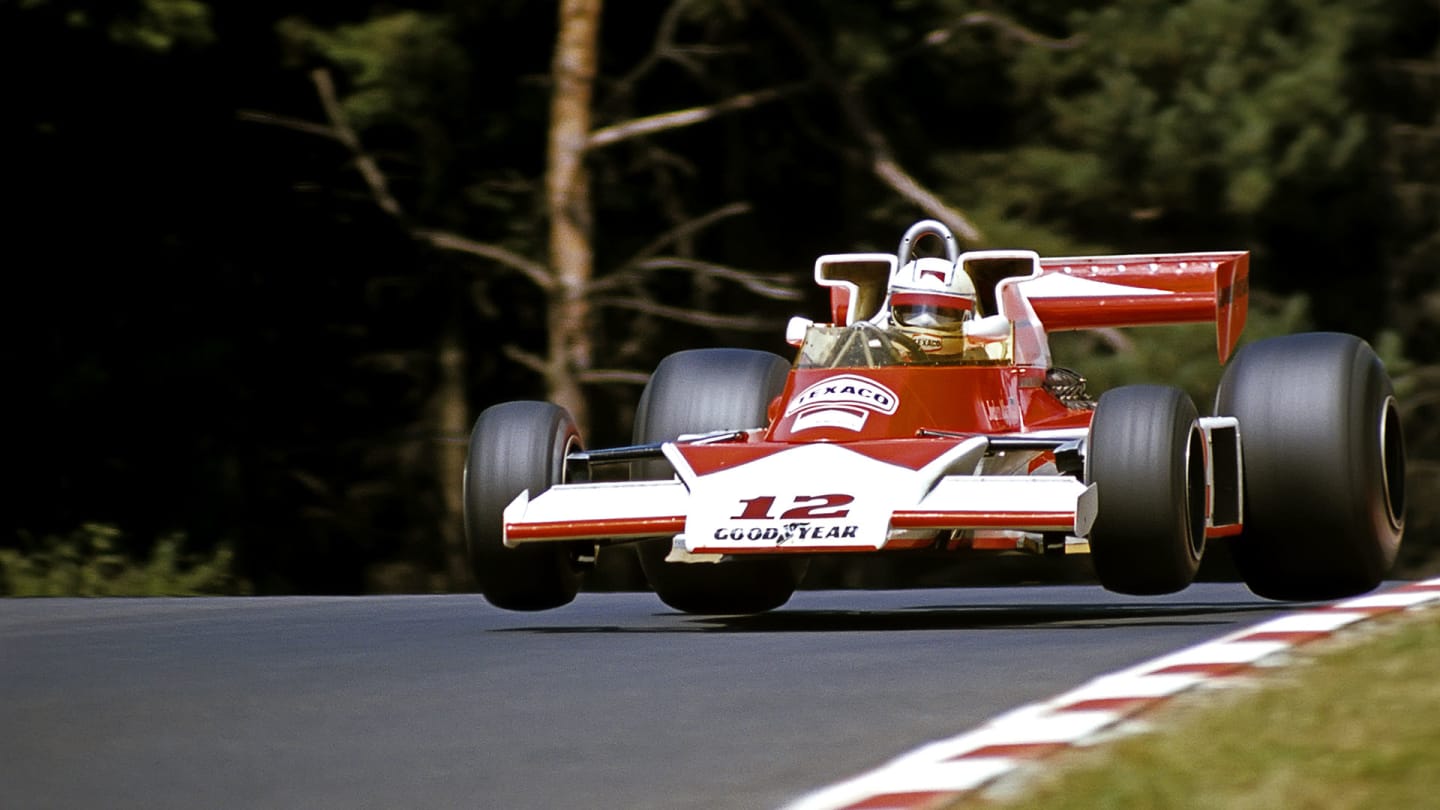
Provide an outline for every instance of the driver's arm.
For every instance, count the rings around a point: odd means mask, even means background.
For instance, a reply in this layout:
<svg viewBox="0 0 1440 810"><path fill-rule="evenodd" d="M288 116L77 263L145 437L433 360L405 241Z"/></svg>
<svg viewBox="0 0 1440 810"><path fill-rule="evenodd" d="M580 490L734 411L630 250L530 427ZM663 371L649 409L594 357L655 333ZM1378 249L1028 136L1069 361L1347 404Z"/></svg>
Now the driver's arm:
<svg viewBox="0 0 1440 810"><path fill-rule="evenodd" d="M1011 337L1011 322L1001 314L972 319L964 322L962 327L964 336L969 339L981 342L987 342L1003 340Z"/></svg>

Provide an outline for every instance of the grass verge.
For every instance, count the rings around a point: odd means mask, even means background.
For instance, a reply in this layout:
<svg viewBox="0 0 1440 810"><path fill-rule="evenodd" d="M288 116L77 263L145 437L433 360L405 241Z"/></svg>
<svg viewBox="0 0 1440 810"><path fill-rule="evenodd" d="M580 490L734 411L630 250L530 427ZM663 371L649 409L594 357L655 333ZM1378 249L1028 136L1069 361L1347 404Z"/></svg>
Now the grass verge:
<svg viewBox="0 0 1440 810"><path fill-rule="evenodd" d="M1189 694L1145 717L1153 731L1052 758L1005 791L1006 799L975 794L948 806L949 810L1013 808L1105 809L1250 808L1409 808L1440 807L1440 609L1432 608L1372 621L1353 633L1300 648L1292 664L1263 674L1252 687Z"/></svg>

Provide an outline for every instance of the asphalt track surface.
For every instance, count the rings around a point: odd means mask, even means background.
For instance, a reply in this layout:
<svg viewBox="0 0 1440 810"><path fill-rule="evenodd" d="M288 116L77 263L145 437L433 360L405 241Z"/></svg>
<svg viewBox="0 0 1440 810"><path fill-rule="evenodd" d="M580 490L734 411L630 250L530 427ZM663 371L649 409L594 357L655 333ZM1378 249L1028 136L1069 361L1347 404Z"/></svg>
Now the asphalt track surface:
<svg viewBox="0 0 1440 810"><path fill-rule="evenodd" d="M1096 676L1254 624L1295 606L1255 599L1240 584L1202 583L1169 597L1127 598L1090 586L802 592L780 611L753 617L707 618L670 612L649 593L584 594L568 608L533 614L506 613L465 595L338 598L0 600L0 806L11 808L418 808L771 810L812 789L866 770L934 738L957 734L1017 705L1052 696Z"/></svg>

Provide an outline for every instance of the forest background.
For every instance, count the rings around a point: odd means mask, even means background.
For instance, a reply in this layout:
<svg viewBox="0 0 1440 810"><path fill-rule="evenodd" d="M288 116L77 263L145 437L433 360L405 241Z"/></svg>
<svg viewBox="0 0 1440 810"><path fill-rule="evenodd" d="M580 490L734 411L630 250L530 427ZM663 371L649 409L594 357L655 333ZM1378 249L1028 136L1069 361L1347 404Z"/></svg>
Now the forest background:
<svg viewBox="0 0 1440 810"><path fill-rule="evenodd" d="M575 410L591 447L624 443L646 373L670 350L737 345L787 354L782 327L791 314L823 317L827 303L809 280L818 253L894 249L902 230L919 217L942 218L968 247L1030 247L1046 254L1244 249L1252 252L1251 338L1312 328L1352 332L1376 345L1397 385L1408 446L1409 516L1399 575L1440 572L1440 2L1425 0L722 0L337 2L333 0L16 0L0 5L0 57L6 66L3 190L11 201L6 231L11 478L0 528L0 593L348 593L469 589L457 492L469 425L482 407L512 399L551 399ZM1092 392L1129 381L1175 381L1207 411L1220 373L1210 329L1183 327L1056 336L1057 361L1090 376ZM903 571L820 569L818 584L908 585ZM603 553L596 587L636 587L634 564L624 551Z"/></svg>

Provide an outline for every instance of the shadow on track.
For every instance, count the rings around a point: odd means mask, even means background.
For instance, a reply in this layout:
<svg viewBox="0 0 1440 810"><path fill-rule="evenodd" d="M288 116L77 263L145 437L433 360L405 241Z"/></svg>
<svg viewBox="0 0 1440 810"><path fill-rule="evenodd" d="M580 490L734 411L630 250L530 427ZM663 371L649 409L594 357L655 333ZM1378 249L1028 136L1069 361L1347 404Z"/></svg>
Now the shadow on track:
<svg viewBox="0 0 1440 810"><path fill-rule="evenodd" d="M1038 605L931 606L873 611L782 609L763 614L730 616L695 616L678 613L650 614L643 623L627 626L613 624L533 626L494 629L489 632L549 634L607 633L624 634L673 633L823 633L1014 629L1018 628L1094 630L1120 626L1141 627L1228 625L1240 614L1276 611L1278 604L1271 602L1251 604L1197 602L1147 605L1082 604ZM656 623L656 619L674 619L673 623Z"/></svg>

